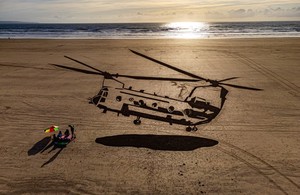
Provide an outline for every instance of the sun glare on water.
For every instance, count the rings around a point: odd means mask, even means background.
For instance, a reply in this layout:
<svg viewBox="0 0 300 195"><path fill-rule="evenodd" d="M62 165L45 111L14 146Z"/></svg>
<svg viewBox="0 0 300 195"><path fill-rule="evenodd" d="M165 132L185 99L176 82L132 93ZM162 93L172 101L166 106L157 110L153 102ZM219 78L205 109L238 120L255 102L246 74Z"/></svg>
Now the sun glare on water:
<svg viewBox="0 0 300 195"><path fill-rule="evenodd" d="M172 32L172 35L170 36L174 36L176 38L184 38L188 39L205 37L208 36L204 33L206 28L208 28L208 24L201 22L173 22L165 25L165 27L169 29L170 32Z"/></svg>

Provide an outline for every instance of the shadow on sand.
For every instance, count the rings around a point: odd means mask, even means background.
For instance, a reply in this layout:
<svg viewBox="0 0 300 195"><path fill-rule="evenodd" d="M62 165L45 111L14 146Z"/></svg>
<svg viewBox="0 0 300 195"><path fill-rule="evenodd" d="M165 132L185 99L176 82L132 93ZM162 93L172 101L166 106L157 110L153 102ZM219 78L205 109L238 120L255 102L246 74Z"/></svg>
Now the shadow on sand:
<svg viewBox="0 0 300 195"><path fill-rule="evenodd" d="M49 136L47 137L45 137L34 145L31 149L28 150L28 156L35 155L43 151L51 141L51 137Z"/></svg>
<svg viewBox="0 0 300 195"><path fill-rule="evenodd" d="M46 165L54 161L58 156L64 148L60 148L58 152L54 155L46 162L42 165L41 164L41 168L42 168Z"/></svg>
<svg viewBox="0 0 300 195"><path fill-rule="evenodd" d="M50 150L47 152L48 154L57 149L59 149L48 161L44 163L41 167L43 167L48 164L54 161L66 146L61 147L55 146L54 141L51 137L52 136L47 136L49 137L45 137L41 140L36 143L32 148L28 150L28 156L37 155L35 154L41 153L41 154L48 150Z"/></svg>
<svg viewBox="0 0 300 195"><path fill-rule="evenodd" d="M198 137L190 136L166 135L153 135L149 134L145 135L131 134L121 135L102 137L95 140L96 143L101 144L106 146L123 147L135 147L139 148L140 147L147 148L155 150L176 151L191 151L203 147L211 147L217 145L218 141L210 139Z"/></svg>

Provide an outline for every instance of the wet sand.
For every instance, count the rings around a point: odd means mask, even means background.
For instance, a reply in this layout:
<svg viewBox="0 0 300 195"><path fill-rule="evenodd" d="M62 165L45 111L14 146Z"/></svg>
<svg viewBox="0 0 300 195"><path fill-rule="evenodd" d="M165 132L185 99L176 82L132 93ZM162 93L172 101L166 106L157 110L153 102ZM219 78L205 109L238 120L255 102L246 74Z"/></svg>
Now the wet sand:
<svg viewBox="0 0 300 195"><path fill-rule="evenodd" d="M0 40L0 120L1 124L0 131L0 193L9 194L178 194L300 194L300 139L299 135L300 109L299 99L300 95L300 38L275 38L273 39L226 39L204 40ZM198 132L186 132L184 126L142 118L141 126L132 123L135 117L118 116L112 112L104 113L96 107L88 103L88 98L98 93L102 82L102 76L84 74L55 67L49 64L56 64L89 70L89 69L63 57L67 55L104 71L121 74L147 76L177 77L190 78L186 76L133 54L129 49L135 50L199 76L211 79L220 80L232 77L240 77L226 83L264 89L260 91L253 91L224 86L229 91L223 108L220 113L212 122L198 126ZM191 86L188 82L152 81L137 81L132 79L118 78L128 86L176 98L183 86ZM50 141L51 134L43 133L44 128L58 124L63 131L69 124L75 124L77 139L62 150L49 148L41 152Z"/></svg>

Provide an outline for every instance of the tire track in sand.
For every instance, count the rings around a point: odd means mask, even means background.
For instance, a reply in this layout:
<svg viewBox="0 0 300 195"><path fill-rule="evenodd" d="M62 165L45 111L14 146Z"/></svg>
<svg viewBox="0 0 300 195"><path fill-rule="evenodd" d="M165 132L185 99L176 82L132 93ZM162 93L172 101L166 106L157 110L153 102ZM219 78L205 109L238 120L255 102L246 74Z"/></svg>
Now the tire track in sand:
<svg viewBox="0 0 300 195"><path fill-rule="evenodd" d="M261 158L241 148L227 142L218 139L219 143L215 148L220 151L244 163L249 167L254 170L259 174L264 177L271 183L279 190L283 193L286 194L294 194L300 190L300 186L291 179L285 175L273 166Z"/></svg>
<svg viewBox="0 0 300 195"><path fill-rule="evenodd" d="M205 136L205 138L217 140L220 141L218 145L214 146L214 148L230 156L239 161L244 163L250 168L255 171L260 175L262 176L271 183L280 191L284 194L298 194L296 193L300 191L300 186L291 179L277 169L269 163L257 156L239 147L222 140L217 139L213 137ZM175 133L171 134L181 135L183 134ZM190 135L191 137L191 134L187 134ZM169 130L168 133L170 133Z"/></svg>
<svg viewBox="0 0 300 195"><path fill-rule="evenodd" d="M300 87L281 76L257 62L239 53L229 52L225 52L227 53L233 57L237 57L236 59L250 67L255 70L261 73L279 84L286 89L294 96L299 97L300 89Z"/></svg>

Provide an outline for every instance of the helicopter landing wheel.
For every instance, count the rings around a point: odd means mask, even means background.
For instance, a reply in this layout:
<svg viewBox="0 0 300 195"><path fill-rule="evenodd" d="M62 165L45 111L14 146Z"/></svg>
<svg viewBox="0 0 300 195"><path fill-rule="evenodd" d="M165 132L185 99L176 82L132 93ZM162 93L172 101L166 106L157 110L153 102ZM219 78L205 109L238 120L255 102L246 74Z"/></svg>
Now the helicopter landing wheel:
<svg viewBox="0 0 300 195"><path fill-rule="evenodd" d="M198 129L195 125L192 129L193 131L197 131Z"/></svg>
<svg viewBox="0 0 300 195"><path fill-rule="evenodd" d="M192 129L189 125L186 129L187 132L190 132Z"/></svg>
<svg viewBox="0 0 300 195"><path fill-rule="evenodd" d="M137 118L137 119L132 122L136 125L140 125L141 123L140 117Z"/></svg>

